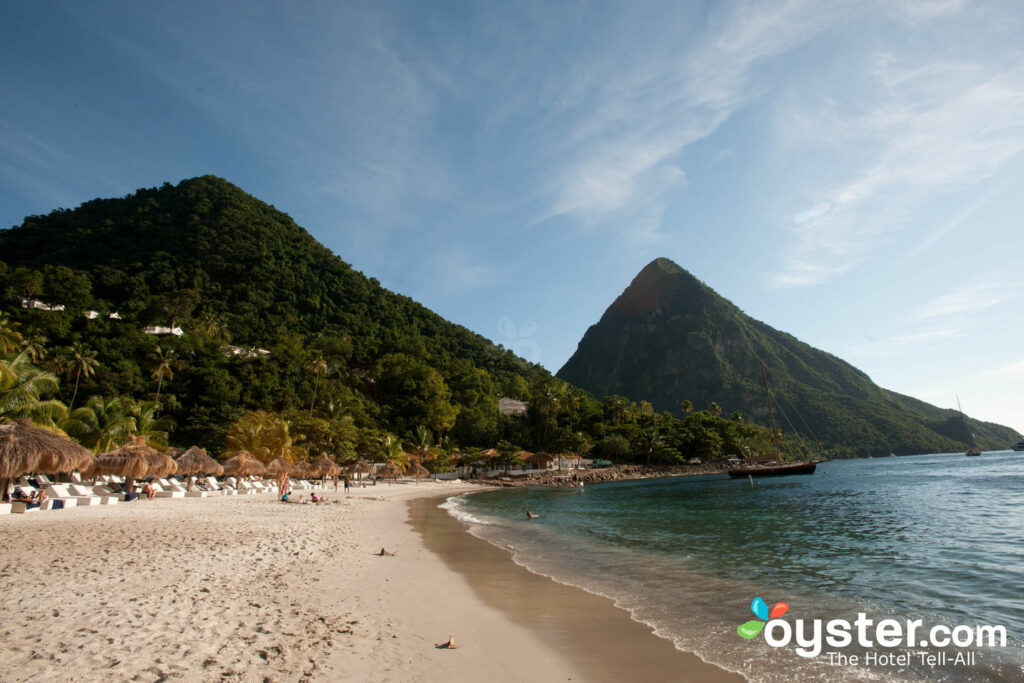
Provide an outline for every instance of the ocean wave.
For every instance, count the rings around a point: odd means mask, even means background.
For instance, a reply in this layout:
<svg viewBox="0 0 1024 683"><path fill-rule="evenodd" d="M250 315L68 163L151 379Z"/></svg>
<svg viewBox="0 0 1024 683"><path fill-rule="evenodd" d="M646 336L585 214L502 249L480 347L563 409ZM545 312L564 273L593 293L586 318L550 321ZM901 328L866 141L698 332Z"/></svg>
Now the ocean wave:
<svg viewBox="0 0 1024 683"><path fill-rule="evenodd" d="M479 525L486 526L491 524L491 523L472 514L465 509L465 501L467 494L461 494L447 499L444 503L440 504L438 507L447 511L449 515L466 525Z"/></svg>

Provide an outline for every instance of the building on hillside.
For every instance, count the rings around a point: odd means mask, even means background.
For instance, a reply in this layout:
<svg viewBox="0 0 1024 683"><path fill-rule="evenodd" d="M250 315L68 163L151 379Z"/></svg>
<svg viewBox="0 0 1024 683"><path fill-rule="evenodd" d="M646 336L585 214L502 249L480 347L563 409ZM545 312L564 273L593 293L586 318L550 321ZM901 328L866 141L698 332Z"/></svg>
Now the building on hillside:
<svg viewBox="0 0 1024 683"><path fill-rule="evenodd" d="M499 412L503 415L514 415L521 416L526 414L527 410L528 404L522 401L517 400L505 397L504 397L499 400Z"/></svg>
<svg viewBox="0 0 1024 683"><path fill-rule="evenodd" d="M154 335L165 335L170 334L176 336L182 336L183 332L182 328L178 327L150 326L143 329L144 333Z"/></svg>

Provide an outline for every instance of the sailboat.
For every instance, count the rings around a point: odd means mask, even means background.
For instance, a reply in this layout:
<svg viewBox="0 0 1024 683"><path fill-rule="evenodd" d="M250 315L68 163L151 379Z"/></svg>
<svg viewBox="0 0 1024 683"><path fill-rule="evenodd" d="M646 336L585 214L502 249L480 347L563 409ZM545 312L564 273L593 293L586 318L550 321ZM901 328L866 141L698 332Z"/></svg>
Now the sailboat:
<svg viewBox="0 0 1024 683"><path fill-rule="evenodd" d="M813 474L819 461L800 462L784 464L741 466L731 468L727 471L731 478L744 478L774 476L782 476L802 474ZM782 463L781 450L778 433L775 422L774 411L768 386L766 372L763 361L760 361L760 367L769 409L773 440L776 450L777 462Z"/></svg>
<svg viewBox="0 0 1024 683"><path fill-rule="evenodd" d="M983 453L976 445L973 435L969 428L964 414L961 407L958 395L957 398L958 409L963 427L966 434L969 447L965 452L965 456L972 457L979 456Z"/></svg>

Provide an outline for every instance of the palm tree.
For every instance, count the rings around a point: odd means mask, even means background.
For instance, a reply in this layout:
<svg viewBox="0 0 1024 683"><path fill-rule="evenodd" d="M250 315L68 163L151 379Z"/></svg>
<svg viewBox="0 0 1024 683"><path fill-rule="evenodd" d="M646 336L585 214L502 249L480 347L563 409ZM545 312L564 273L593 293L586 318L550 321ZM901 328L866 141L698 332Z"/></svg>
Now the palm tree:
<svg viewBox="0 0 1024 683"><path fill-rule="evenodd" d="M385 460L393 462L404 472L409 466L409 460L402 446L400 440L389 434L380 439Z"/></svg>
<svg viewBox="0 0 1024 683"><path fill-rule="evenodd" d="M22 349L28 353L33 362L37 362L45 358L47 352L45 345L47 341L46 337L37 335L31 336L23 336Z"/></svg>
<svg viewBox="0 0 1024 683"><path fill-rule="evenodd" d="M0 313L0 356L5 356L16 353L21 350L24 339L20 332L16 329L20 327L20 323L12 322L8 313Z"/></svg>
<svg viewBox="0 0 1024 683"><path fill-rule="evenodd" d="M155 350L151 355L151 359L155 362L154 369L151 376L157 383L157 388L155 396L155 403L159 404L159 399L164 379L173 379L174 373L174 369L180 366L179 362L175 360L175 351L169 348L164 350L158 345Z"/></svg>
<svg viewBox="0 0 1024 683"><path fill-rule="evenodd" d="M114 398L107 400L100 396L91 396L84 406L74 410L61 426L69 434L75 437L85 446L92 449L97 454L112 450L126 442L137 430L137 420L132 414L133 402L129 399Z"/></svg>
<svg viewBox="0 0 1024 683"><path fill-rule="evenodd" d="M315 376L314 390L309 415L312 416L313 410L315 403L318 381L321 373L326 374L328 370L327 362L324 360L322 356L318 356L311 365L311 369Z"/></svg>
<svg viewBox="0 0 1024 683"><path fill-rule="evenodd" d="M432 432L425 425L419 425L409 439L412 445L413 451L417 453L421 461L425 460L430 455L435 451L434 437Z"/></svg>
<svg viewBox="0 0 1024 683"><path fill-rule="evenodd" d="M218 341L226 343L230 341L230 334L226 324L224 321L211 312L205 312L199 317L197 329L201 335L212 341Z"/></svg>
<svg viewBox="0 0 1024 683"><path fill-rule="evenodd" d="M96 352L76 342L69 351L68 355L60 360L59 367L68 374L74 374L75 380L74 390L69 405L69 410L72 409L76 398L80 380L83 375L87 378L93 376L99 364L96 358Z"/></svg>
<svg viewBox="0 0 1024 683"><path fill-rule="evenodd" d="M128 400L128 412L134 419L133 436L145 437L147 443L160 450L166 449L168 445L168 432L176 426L174 420L169 416L157 416L160 404L143 400L137 402Z"/></svg>
<svg viewBox="0 0 1024 683"><path fill-rule="evenodd" d="M22 417L28 417L41 426L54 426L67 415L67 408L59 401L52 399L44 399L45 396L55 393L59 385L57 378L53 374L40 369L33 364L28 351L23 351L12 358L0 360L0 421Z"/></svg>
<svg viewBox="0 0 1024 683"><path fill-rule="evenodd" d="M227 452L247 451L263 462L269 462L279 457L294 463L300 452L300 448L297 444L301 438L290 433L290 423L277 415L263 411L252 411L244 415L230 426L226 440Z"/></svg>

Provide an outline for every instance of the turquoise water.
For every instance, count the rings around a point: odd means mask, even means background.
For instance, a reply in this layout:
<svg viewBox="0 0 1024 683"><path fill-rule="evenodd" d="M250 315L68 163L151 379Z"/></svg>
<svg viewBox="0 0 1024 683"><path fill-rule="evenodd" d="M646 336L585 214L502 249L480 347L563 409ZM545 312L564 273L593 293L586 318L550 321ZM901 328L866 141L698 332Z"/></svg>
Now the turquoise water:
<svg viewBox="0 0 1024 683"><path fill-rule="evenodd" d="M454 498L445 505L478 536L511 550L516 561L534 571L608 597L681 648L755 680L1024 680L1024 454L1001 452L970 458L955 454L831 462L820 465L816 475L734 481L723 475L590 485L583 491L536 488L499 490ZM870 618L921 618L928 629L934 625L1003 625L1010 637L1007 648L970 647L975 662L950 663L958 650L948 648L945 666L919 659L922 648L872 648L877 653L910 653L910 660L856 665L800 657L790 648L770 648L761 637L748 641L739 638L735 627L753 617L748 606L755 596L790 604L787 620L844 618L851 621L862 611ZM844 648L841 653L865 655L864 649ZM526 508L540 517L526 520Z"/></svg>

